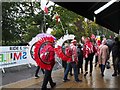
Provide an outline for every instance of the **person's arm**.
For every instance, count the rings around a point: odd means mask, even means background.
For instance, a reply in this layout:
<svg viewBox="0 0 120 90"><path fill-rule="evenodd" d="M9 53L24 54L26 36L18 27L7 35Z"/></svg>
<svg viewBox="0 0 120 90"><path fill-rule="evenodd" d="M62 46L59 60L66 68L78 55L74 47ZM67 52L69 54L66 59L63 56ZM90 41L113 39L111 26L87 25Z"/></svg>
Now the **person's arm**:
<svg viewBox="0 0 120 90"><path fill-rule="evenodd" d="M73 58L77 65L78 61L78 58L77 49L75 45L73 48Z"/></svg>
<svg viewBox="0 0 120 90"><path fill-rule="evenodd" d="M106 50L107 54L107 61L110 57L108 45Z"/></svg>
<svg viewBox="0 0 120 90"><path fill-rule="evenodd" d="M101 59L102 55L101 57L102 53L101 46L99 49L98 59L98 63L101 64Z"/></svg>

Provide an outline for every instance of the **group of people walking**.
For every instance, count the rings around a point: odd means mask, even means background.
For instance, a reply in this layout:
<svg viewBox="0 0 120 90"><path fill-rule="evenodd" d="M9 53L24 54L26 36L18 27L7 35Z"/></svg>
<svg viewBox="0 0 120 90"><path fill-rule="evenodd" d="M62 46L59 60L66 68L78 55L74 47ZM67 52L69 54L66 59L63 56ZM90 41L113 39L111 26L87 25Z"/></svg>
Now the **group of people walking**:
<svg viewBox="0 0 120 90"><path fill-rule="evenodd" d="M113 43L111 47L110 46L106 38L102 38L102 40L91 40L88 36L83 42L83 46L79 44L77 44L77 42L75 40L71 41L72 45L74 45L74 49L71 45L71 44L69 45L71 48L72 49L74 58L71 58L71 61L65 62L62 64L67 63L67 69L65 68L66 69L64 75L64 81L68 81L70 80L66 78L68 74L68 70L69 71L71 72L71 68L70 67L72 66L74 70L75 77L75 81L79 80L78 79L78 77L76 80L76 78L80 72L80 70L82 74L83 72L83 63L85 60L84 71L85 69L84 76L85 76L89 73L90 76L92 76L93 66L93 59L95 55L95 68L98 64L99 65L101 72L100 72L102 77L104 77L104 73L106 65L109 64L110 67L109 61L110 57L110 52L112 52L112 60L113 64L114 72L112 75L112 76L116 76L120 74L120 67L119 69L120 65L120 43L118 37L114 38L111 43ZM90 70L88 73L88 64L90 64ZM68 64L71 63L72 63L72 65ZM76 46L76 50L75 48ZM75 52L77 53L74 53ZM74 65L75 64L77 65Z"/></svg>
<svg viewBox="0 0 120 90"><path fill-rule="evenodd" d="M106 64L110 57L110 48L112 52L113 62L114 74L113 72L112 76L116 76L120 74L120 69L117 67L119 67L120 59L120 46L119 39L117 37L113 40L114 42L114 43L111 49L107 43L107 39L105 38L104 38L101 40L91 40L88 36L83 42L83 44L78 44L76 39L75 41L75 39L70 42L70 44L68 43L66 43L64 49L64 53L68 56L70 56L70 59L66 61L64 61L63 59L62 64L64 68L64 72L63 81L65 82L71 80L68 77L69 71L71 76L74 75L74 78L76 82L81 82L83 81L79 79L78 74L83 73L84 73L84 76L85 76L89 73L90 76L92 76L93 66L93 59L95 54L95 68L98 64L99 65L101 72L100 72L102 77L104 76L104 72ZM57 84L55 83L54 83L51 77L51 73L54 65L55 64L55 60L54 56L55 54L53 44L49 44L51 45L51 50L52 56L49 57L49 58L54 60L53 64L51 64L51 68L47 69L45 69L45 74L43 82L42 88L45 89L47 88L47 84L49 81L52 88ZM90 70L88 73L88 65L90 61ZM83 63L85 60L85 64L83 68ZM74 73L72 73L72 72L72 67L74 71ZM84 72L83 71L84 69Z"/></svg>
<svg viewBox="0 0 120 90"><path fill-rule="evenodd" d="M75 80L76 82L80 82L83 81L78 79L78 74L83 73L83 63L85 58L85 69L84 67L85 71L84 75L85 77L88 73L88 64L90 60L90 76L92 76L93 64L93 59L94 55L97 51L95 47L92 42L91 42L89 38L86 38L83 43L84 43L83 46L81 44L77 44L77 41L76 40L72 40L70 45L69 46L71 50L72 50L72 54L69 56L72 56L70 60L66 62L63 61L63 66L65 62L66 63L68 64L66 64L67 68L68 69L64 68L66 69L64 75L63 81L69 81L69 79L67 77L69 70L71 73L71 71L70 67L72 66L74 70L74 74ZM66 50L67 48L68 46L66 46Z"/></svg>

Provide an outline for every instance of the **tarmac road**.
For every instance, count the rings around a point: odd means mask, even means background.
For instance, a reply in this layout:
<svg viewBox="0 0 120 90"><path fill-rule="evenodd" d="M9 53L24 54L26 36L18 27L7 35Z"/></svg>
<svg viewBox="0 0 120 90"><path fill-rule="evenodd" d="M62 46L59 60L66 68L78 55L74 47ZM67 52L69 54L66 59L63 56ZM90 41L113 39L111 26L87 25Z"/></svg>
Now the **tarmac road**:
<svg viewBox="0 0 120 90"><path fill-rule="evenodd" d="M26 79L33 77L34 77L36 69L36 66L32 65L31 66L30 68L28 65L20 65L22 66L17 66L9 68L5 68L5 73L2 73L2 85L10 84L11 83ZM58 63L56 63L53 70L56 70L62 68ZM39 74L40 75L42 75L42 71L40 69Z"/></svg>

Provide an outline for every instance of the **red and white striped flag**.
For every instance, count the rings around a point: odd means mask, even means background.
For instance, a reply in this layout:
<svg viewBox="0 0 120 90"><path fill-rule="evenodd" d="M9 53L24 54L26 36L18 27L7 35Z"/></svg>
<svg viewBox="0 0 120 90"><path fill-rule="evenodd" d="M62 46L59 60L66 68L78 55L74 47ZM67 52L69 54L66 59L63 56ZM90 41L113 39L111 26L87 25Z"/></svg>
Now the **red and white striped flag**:
<svg viewBox="0 0 120 90"><path fill-rule="evenodd" d="M56 22L59 23L60 21L60 16L58 15L54 18L56 18Z"/></svg>
<svg viewBox="0 0 120 90"><path fill-rule="evenodd" d="M44 11L47 15L48 13L48 8L46 7L45 6Z"/></svg>
<svg viewBox="0 0 120 90"><path fill-rule="evenodd" d="M60 15L59 15L56 13L53 17L52 19L55 19L57 24L60 22Z"/></svg>
<svg viewBox="0 0 120 90"><path fill-rule="evenodd" d="M41 0L40 4L41 2L41 8L47 15L48 13L48 9L47 5L49 1L50 0Z"/></svg>

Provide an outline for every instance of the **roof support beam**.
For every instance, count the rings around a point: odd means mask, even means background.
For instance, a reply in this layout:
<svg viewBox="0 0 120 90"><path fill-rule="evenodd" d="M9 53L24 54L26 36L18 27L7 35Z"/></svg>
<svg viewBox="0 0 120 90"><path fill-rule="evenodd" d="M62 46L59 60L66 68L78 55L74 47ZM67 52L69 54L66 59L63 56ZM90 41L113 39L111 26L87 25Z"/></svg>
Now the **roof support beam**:
<svg viewBox="0 0 120 90"><path fill-rule="evenodd" d="M95 11L94 12L95 14L99 14L100 12L104 10L118 0L112 0L110 1L106 4Z"/></svg>

